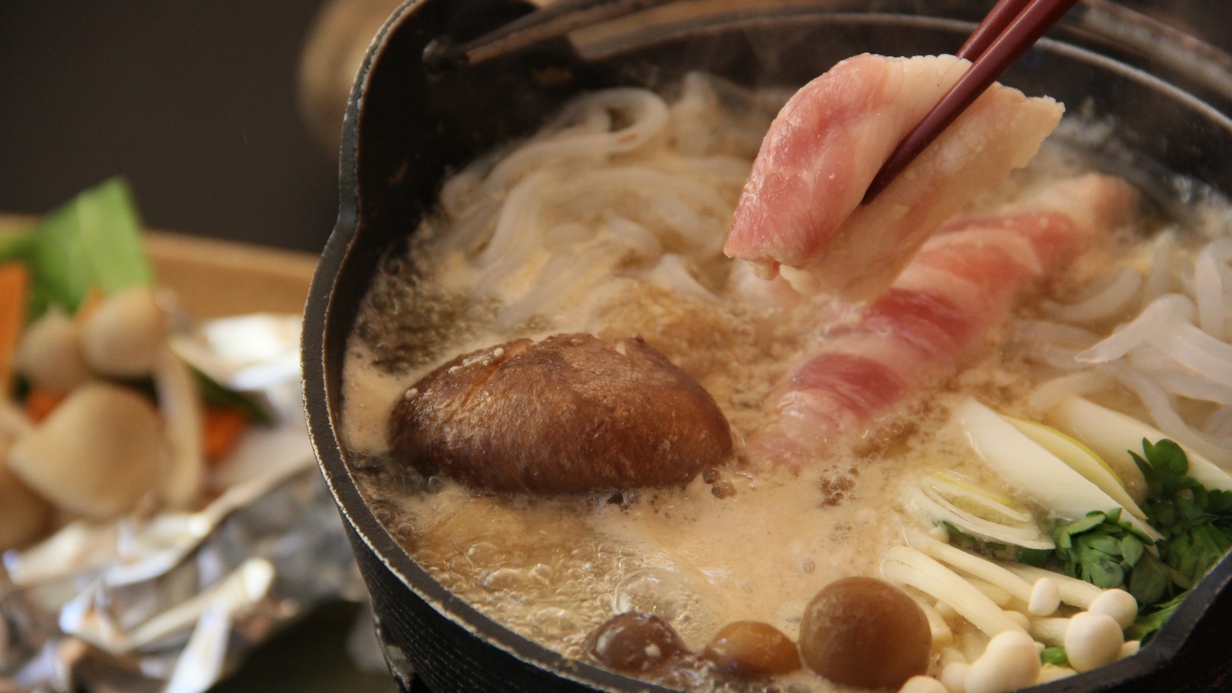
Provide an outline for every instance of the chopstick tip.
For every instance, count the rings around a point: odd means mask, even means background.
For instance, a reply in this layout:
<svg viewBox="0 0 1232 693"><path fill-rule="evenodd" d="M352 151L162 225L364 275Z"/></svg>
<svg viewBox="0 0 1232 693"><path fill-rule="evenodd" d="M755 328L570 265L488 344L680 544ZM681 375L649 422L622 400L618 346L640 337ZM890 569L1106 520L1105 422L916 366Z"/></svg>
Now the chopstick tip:
<svg viewBox="0 0 1232 693"><path fill-rule="evenodd" d="M429 42L425 47L422 54L422 62L426 70L431 73L438 73L459 68L467 65L469 61L466 52L458 50L454 43L448 37L439 37Z"/></svg>

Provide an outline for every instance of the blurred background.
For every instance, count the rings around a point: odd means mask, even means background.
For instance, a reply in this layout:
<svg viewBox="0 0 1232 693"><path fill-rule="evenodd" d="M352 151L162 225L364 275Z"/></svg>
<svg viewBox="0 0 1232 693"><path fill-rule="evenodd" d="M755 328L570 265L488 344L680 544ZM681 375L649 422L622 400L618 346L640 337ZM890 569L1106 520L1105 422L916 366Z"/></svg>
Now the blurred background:
<svg viewBox="0 0 1232 693"><path fill-rule="evenodd" d="M336 217L337 137L347 87L370 38L399 0L210 0L125 0L116 4L76 0L4 0L0 12L0 212L39 213L117 172L129 177L148 226L309 251L321 250ZM1127 4L1157 13L1166 12L1170 23L1232 50L1232 3L1203 0L1128 0ZM1225 13L1225 21L1196 23L1196 10Z"/></svg>
<svg viewBox="0 0 1232 693"><path fill-rule="evenodd" d="M116 173L128 177L147 227L316 253L324 246L337 214L337 150L342 106L354 72L372 36L400 0L293 0L239 1L125 0L120 3L7 1L0 3L0 214L42 214ZM331 601L275 635L244 661L237 673L214 687L220 693L260 691L388 693L397 689L385 669L363 604Z"/></svg>
<svg viewBox="0 0 1232 693"><path fill-rule="evenodd" d="M0 212L41 213L113 174L128 176L148 226L309 251L322 249L337 212L337 123L300 104L326 93L340 104L370 37L398 0L345 0L327 8L325 0L213 0L207 3L178 0L127 0L120 2L5 0L0 11Z"/></svg>

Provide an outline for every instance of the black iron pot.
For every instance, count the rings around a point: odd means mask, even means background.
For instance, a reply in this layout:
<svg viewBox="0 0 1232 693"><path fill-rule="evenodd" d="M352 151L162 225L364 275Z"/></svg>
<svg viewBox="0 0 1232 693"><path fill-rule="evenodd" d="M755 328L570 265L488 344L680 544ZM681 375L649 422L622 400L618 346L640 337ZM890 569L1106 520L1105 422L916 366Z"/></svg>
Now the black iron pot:
<svg viewBox="0 0 1232 693"><path fill-rule="evenodd" d="M316 273L307 306L302 355L309 426L322 469L348 529L358 563L370 590L391 671L409 689L411 668L434 691L663 690L557 654L516 635L450 594L400 548L361 499L338 435L343 355L362 298L383 252L409 235L432 206L444 176L500 142L530 132L569 96L586 89L623 84L655 86L670 83L691 69L704 69L747 85L800 85L846 56L866 51L902 55L953 52L990 3L949 2L806 0L690 0L639 15L639 20L548 41L465 68L434 71L424 68L424 48L434 40L466 41L531 10L516 0L424 0L404 5L378 34L361 70L346 113L341 160L339 218ZM1002 80L1031 94L1048 94L1109 127L1106 140L1080 143L1093 158L1119 173L1130 172L1165 205L1184 211L1184 202L1203 186L1232 193L1232 122L1220 113L1232 113L1232 63L1225 54L1109 2L1087 0ZM1222 651L1232 634L1232 562L1225 560L1206 578L1160 634L1138 655L1093 672L1040 687L1038 691L1232 691L1232 659Z"/></svg>

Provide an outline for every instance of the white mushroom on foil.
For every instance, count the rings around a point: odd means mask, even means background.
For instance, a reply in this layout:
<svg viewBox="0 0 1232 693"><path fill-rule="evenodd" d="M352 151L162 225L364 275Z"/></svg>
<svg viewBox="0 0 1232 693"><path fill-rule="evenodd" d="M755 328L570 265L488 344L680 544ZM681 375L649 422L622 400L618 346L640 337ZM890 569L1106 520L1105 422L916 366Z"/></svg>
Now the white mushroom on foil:
<svg viewBox="0 0 1232 693"><path fill-rule="evenodd" d="M185 510L196 503L203 481L202 403L190 369L169 349L166 317L151 288L139 287L116 292L73 317L54 307L24 330L12 361L15 369L33 388L64 398L40 422L32 422L6 401L6 424L0 432L0 521L0 550L28 543L50 527L55 508L91 520L109 520L132 512L146 496L158 506ZM128 383L145 378L152 382L155 398Z"/></svg>

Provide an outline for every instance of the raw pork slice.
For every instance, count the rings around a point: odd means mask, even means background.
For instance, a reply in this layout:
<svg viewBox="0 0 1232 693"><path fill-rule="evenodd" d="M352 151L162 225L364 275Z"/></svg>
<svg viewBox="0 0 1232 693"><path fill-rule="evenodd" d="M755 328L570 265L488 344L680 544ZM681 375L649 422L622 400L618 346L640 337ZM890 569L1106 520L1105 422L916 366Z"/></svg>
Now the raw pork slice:
<svg viewBox="0 0 1232 693"><path fill-rule="evenodd" d="M795 270L783 274L805 293L835 292L847 300L871 298L889 285L934 230L982 192L1004 180L1013 169L1026 165L1060 120L1064 107L1050 98L1028 98L1015 89L994 84L868 206L860 206L865 191L892 150L967 69L971 63L952 56L893 58L866 54L847 59L799 90L787 103L769 129L742 194L724 250L728 256L755 262L762 277L772 278L781 265Z"/></svg>
<svg viewBox="0 0 1232 693"><path fill-rule="evenodd" d="M969 217L948 222L928 241L893 285L874 301L860 308L855 319L831 331L815 353L797 366L772 400L777 402L777 422L751 444L750 455L755 461L768 459L797 465L824 453L829 447L876 430L885 418L908 409L914 394L937 385L988 344L991 332L1005 321L1015 305L1061 271L1084 249L1109 230L1123 223L1135 206L1136 191L1117 178L1090 174L1046 186L1025 203L995 216Z"/></svg>

